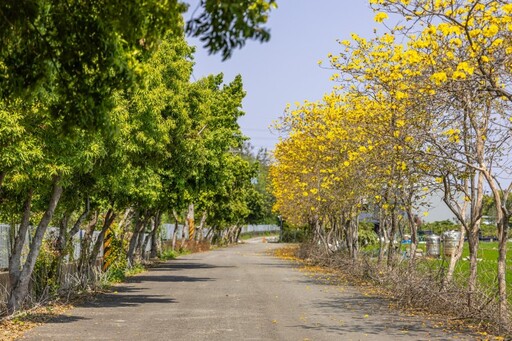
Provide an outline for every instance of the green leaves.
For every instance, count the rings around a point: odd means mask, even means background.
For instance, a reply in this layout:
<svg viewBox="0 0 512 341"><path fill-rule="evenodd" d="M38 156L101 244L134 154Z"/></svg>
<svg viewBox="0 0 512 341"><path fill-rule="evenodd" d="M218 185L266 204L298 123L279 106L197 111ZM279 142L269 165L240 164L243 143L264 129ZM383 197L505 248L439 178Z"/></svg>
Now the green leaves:
<svg viewBox="0 0 512 341"><path fill-rule="evenodd" d="M247 39L253 39L264 43L270 39L270 30L261 26L267 22L269 11L273 8L277 8L275 0L248 0L240 1L230 0L226 1L206 0L201 0L201 6L204 10L200 15L192 19L187 25L186 29L188 33L204 42L204 47L208 49L211 53L222 52L223 61L231 57L233 49L243 47Z"/></svg>

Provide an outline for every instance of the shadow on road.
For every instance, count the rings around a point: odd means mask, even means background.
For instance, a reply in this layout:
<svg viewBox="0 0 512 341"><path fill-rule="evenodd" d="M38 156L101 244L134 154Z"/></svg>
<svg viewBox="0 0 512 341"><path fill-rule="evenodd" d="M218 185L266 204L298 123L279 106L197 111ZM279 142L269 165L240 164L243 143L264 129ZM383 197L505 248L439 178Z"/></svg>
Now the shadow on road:
<svg viewBox="0 0 512 341"><path fill-rule="evenodd" d="M103 294L97 297L96 301L91 301L81 306L87 308L102 308L106 307L110 308L123 307L130 307L139 305L143 304L160 303L176 303L176 300L171 298L158 295L149 295L137 294L135 295L119 293L114 293L110 294Z"/></svg>
<svg viewBox="0 0 512 341"><path fill-rule="evenodd" d="M304 325L306 324L289 326L293 328L300 328L304 330L311 330L322 331L327 334L338 334L339 337L348 335L350 333L358 334L363 333L370 339L378 339L378 335L382 335L402 337L406 336L412 340L431 340L431 335L425 331L428 328L415 327L408 323L397 323L396 321L388 323L374 322L364 319L364 321L358 322L353 319L345 323L341 320L339 326L327 325L316 323L309 325ZM435 340L440 341L449 341L454 339L451 337L444 337L442 338L436 337Z"/></svg>
<svg viewBox="0 0 512 341"><path fill-rule="evenodd" d="M384 335L401 337L407 336L412 340L430 340L434 336L427 331L432 330L430 324L427 326L420 317L414 318L402 316L397 312L390 311L387 307L388 300L374 297L368 297L353 293L347 296L315 302L312 306L328 313L332 313L339 318L337 324L329 324L313 323L290 326L307 330L320 330L329 333L335 333L341 335L364 333L370 337L377 337L377 335ZM452 337L441 337L437 336L434 340L452 340Z"/></svg>
<svg viewBox="0 0 512 341"><path fill-rule="evenodd" d="M175 263L171 261L167 263L159 264L149 270L152 271L171 271L182 270L205 269L226 268L234 268L234 266L216 266L208 264L202 263L191 263L177 262Z"/></svg>
<svg viewBox="0 0 512 341"><path fill-rule="evenodd" d="M164 275L139 275L129 279L128 283L156 282L201 282L212 281L212 278L204 277L192 277L186 276Z"/></svg>
<svg viewBox="0 0 512 341"><path fill-rule="evenodd" d="M264 263L260 262L262 263L254 263L254 265L266 267L287 268L297 268L298 266L292 263Z"/></svg>

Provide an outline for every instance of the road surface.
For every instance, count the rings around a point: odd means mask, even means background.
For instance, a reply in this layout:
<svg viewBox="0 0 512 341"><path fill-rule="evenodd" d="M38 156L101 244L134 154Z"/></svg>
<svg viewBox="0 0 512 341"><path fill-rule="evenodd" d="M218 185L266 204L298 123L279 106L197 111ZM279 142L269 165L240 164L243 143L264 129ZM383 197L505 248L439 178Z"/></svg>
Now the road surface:
<svg viewBox="0 0 512 341"><path fill-rule="evenodd" d="M288 262L271 256L269 251L281 245L272 243L250 243L203 253L189 255L160 265L144 273L130 278L128 282L115 287L114 292L98 296L94 301L73 309L60 317L25 334L24 340L135 340L139 341L160 340L401 340L433 340L474 339L467 335L432 328L431 323L423 321L418 317L409 317L389 309L387 301L365 296L354 287L329 285L316 280Z"/></svg>

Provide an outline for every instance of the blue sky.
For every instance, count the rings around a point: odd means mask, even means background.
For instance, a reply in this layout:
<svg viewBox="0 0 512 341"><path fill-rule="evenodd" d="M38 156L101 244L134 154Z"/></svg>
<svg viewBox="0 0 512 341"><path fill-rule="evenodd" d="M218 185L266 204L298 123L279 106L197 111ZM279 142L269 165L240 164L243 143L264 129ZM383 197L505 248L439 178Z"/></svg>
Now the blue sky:
<svg viewBox="0 0 512 341"><path fill-rule="evenodd" d="M243 104L245 115L239 122L245 135L251 137L251 142L256 148L263 147L273 149L278 137L269 130L269 126L282 115L286 104L320 99L324 93L329 92L334 84L329 79L332 71L318 66L317 61L322 60L327 64L327 54L341 51L337 40L349 39L352 32L365 36L370 36L377 25L373 20L374 14L365 0L277 0L279 9L272 11L268 24L271 31L271 41L262 44L249 41L243 49L236 51L231 59L222 63L220 55L209 55L201 46L201 42L188 37L189 44L196 46L194 77L198 79L209 74L224 73L226 83L231 81L237 74L241 74L247 94Z"/></svg>
<svg viewBox="0 0 512 341"><path fill-rule="evenodd" d="M224 73L226 83L241 73L247 94L243 104L246 115L239 122L245 135L251 137L251 142L256 148L265 147L272 150L278 139L277 135L269 130L269 126L282 115L287 103L302 102L307 99L311 101L321 99L323 94L330 91L334 84L329 78L334 71L319 67L318 61L322 60L328 66L327 53L340 53L341 47L336 40L350 39L351 32L366 37L372 37L374 28L383 29L381 25L374 22L374 14L366 0L277 0L279 8L272 12L268 24L272 36L270 41L263 44L249 41L243 49L236 51L231 59L223 62L220 55L209 55L201 46L201 42L188 37L189 44L196 46L194 77L198 79L209 74ZM417 212L430 212L427 217L421 216L425 222L454 218L452 213L445 206L438 195L434 195L429 199L433 207L422 207ZM190 0L189 3L198 2Z"/></svg>

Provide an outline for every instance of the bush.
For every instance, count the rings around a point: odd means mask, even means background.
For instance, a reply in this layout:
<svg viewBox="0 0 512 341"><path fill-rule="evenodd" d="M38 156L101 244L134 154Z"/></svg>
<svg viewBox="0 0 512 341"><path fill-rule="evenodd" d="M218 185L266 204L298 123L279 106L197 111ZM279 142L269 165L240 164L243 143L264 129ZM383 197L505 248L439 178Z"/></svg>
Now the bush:
<svg viewBox="0 0 512 341"><path fill-rule="evenodd" d="M433 231L433 233L437 235L441 235L444 232L451 230L458 230L458 225L449 220L444 220L442 221L438 221L434 222L426 223L421 226L421 230L428 231Z"/></svg>
<svg viewBox="0 0 512 341"><path fill-rule="evenodd" d="M289 243L300 243L305 241L306 239L306 234L304 230L300 229L285 229L282 233L281 237L280 242Z"/></svg>
<svg viewBox="0 0 512 341"><path fill-rule="evenodd" d="M162 260L166 260L175 259L178 257L179 253L178 251L173 250L169 249L161 253L160 257Z"/></svg>
<svg viewBox="0 0 512 341"><path fill-rule="evenodd" d="M359 225L358 240L359 244L363 247L377 245L379 242L378 235L374 232L373 227L374 227L373 223L361 222Z"/></svg>
<svg viewBox="0 0 512 341"><path fill-rule="evenodd" d="M34 267L31 284L32 286L32 292L36 301L43 300L57 294L60 287L60 282L58 277L59 273L57 268L58 264L57 259L58 256L54 248L54 243L52 239L44 240Z"/></svg>

